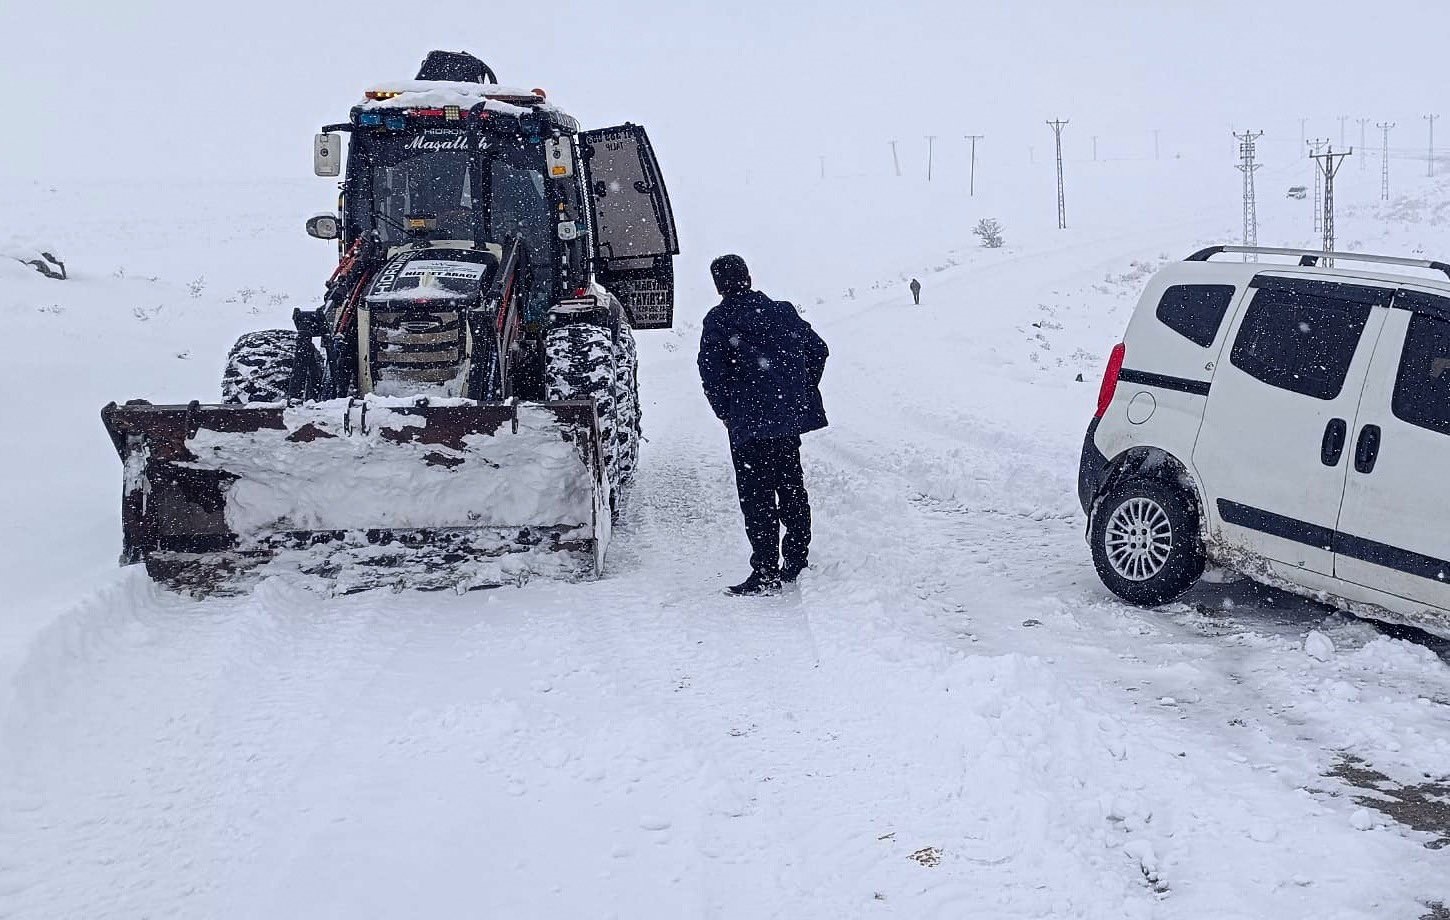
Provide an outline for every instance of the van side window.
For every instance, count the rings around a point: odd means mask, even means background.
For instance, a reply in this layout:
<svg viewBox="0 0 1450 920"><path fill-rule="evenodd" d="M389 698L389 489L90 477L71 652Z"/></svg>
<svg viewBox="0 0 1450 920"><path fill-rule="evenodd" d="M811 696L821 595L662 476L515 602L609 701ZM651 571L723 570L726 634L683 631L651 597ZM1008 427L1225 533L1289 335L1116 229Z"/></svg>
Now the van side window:
<svg viewBox="0 0 1450 920"><path fill-rule="evenodd" d="M1209 347L1213 342L1236 290L1233 285L1175 285L1167 288L1157 306L1156 315L1159 321L1201 347Z"/></svg>
<svg viewBox="0 0 1450 920"><path fill-rule="evenodd" d="M1411 319L1392 398L1392 411L1396 417L1411 424L1450 436L1450 322L1425 314L1416 314Z"/></svg>
<svg viewBox="0 0 1450 920"><path fill-rule="evenodd" d="M1231 353L1232 364L1266 384L1328 401L1337 397L1341 391L1358 344L1370 314L1371 306L1293 291L1258 288L1245 314Z"/></svg>

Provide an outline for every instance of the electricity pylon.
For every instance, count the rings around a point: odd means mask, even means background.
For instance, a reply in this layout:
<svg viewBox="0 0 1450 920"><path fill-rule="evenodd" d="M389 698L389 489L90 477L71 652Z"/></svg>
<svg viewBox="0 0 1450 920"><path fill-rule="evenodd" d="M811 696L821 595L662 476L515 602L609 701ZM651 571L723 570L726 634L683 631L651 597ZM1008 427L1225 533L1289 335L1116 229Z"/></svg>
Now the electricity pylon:
<svg viewBox="0 0 1450 920"><path fill-rule="evenodd" d="M1064 182L1061 136L1062 130L1069 122L1061 119L1054 119L1046 123L1054 129L1056 152L1057 180L1058 229L1066 229Z"/></svg>
<svg viewBox="0 0 1450 920"><path fill-rule="evenodd" d="M1256 132L1234 133L1234 137L1240 141L1239 146L1241 162L1237 167L1243 174L1243 242L1246 247L1257 247L1257 224L1254 174L1262 165L1255 163L1255 147L1257 139L1263 136L1263 131ZM1244 253L1244 261L1257 261L1257 256L1250 253Z"/></svg>
<svg viewBox="0 0 1450 920"><path fill-rule="evenodd" d="M971 146L969 180L969 196L974 196L976 153L977 140L984 139L984 135L967 135L963 136L970 141Z"/></svg>
<svg viewBox="0 0 1450 920"><path fill-rule="evenodd" d="M1334 251L1334 179L1345 157L1353 154L1353 148L1344 153L1335 153L1331 144L1324 153L1313 154L1317 169L1324 177L1324 200L1322 226L1323 230L1323 252L1330 253ZM1328 258L1327 264L1333 266L1333 260Z"/></svg>
<svg viewBox="0 0 1450 920"><path fill-rule="evenodd" d="M1383 133L1382 160L1382 200L1389 200L1389 145L1388 140L1390 131L1396 124L1392 123L1377 123L1377 127L1381 129Z"/></svg>

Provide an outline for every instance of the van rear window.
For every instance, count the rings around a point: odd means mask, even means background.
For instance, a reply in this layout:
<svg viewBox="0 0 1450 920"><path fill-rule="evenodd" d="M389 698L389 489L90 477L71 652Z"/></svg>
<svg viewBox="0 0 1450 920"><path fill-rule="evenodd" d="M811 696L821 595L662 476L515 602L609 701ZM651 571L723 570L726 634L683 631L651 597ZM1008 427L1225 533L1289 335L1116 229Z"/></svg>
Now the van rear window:
<svg viewBox="0 0 1450 920"><path fill-rule="evenodd" d="M1157 307L1156 316L1160 322L1201 347L1207 348L1213 343L1236 290L1233 285L1174 285L1166 289Z"/></svg>

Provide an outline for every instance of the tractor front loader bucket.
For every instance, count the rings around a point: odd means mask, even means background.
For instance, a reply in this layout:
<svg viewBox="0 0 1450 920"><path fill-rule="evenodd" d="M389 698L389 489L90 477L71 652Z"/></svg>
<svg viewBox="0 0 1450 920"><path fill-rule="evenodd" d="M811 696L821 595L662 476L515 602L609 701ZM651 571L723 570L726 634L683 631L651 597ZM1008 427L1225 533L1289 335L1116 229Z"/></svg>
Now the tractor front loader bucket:
<svg viewBox="0 0 1450 920"><path fill-rule="evenodd" d="M123 462L123 563L144 562L152 579L192 594L237 593L264 574L289 570L325 580L333 591L348 592L376 587L462 590L524 581L533 576L586 577L600 573L610 534L610 506L596 411L592 401L482 404L467 400L388 400L371 398L293 405L107 405L101 416Z"/></svg>

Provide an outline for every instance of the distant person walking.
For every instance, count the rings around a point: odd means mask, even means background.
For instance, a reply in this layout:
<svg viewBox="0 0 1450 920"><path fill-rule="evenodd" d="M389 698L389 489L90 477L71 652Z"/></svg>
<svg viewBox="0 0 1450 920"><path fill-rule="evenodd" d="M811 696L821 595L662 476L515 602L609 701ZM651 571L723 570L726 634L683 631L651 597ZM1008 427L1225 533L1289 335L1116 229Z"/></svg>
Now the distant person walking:
<svg viewBox="0 0 1450 920"><path fill-rule="evenodd" d="M722 301L705 316L697 364L707 400L728 431L739 499L751 548L751 574L745 581L727 589L731 595L755 595L779 592L782 583L794 582L807 567L812 517L800 459L800 435L828 425L819 388L829 348L789 302L775 301L753 289L748 267L739 255L724 255L711 262L711 274Z"/></svg>
<svg viewBox="0 0 1450 920"><path fill-rule="evenodd" d="M910 282L909 287L913 297L915 305L920 305L920 297L921 285L918 279L913 278Z"/></svg>

